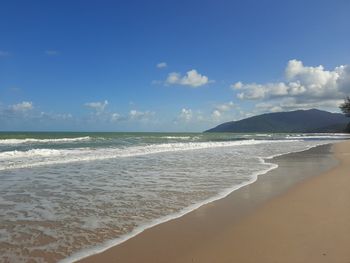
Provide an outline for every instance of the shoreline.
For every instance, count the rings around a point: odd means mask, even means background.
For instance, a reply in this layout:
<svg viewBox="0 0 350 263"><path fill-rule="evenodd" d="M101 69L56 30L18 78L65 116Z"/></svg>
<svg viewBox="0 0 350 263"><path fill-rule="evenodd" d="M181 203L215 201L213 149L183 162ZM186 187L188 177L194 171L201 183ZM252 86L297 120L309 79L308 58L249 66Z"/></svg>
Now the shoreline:
<svg viewBox="0 0 350 263"><path fill-rule="evenodd" d="M278 164L266 162L266 160L271 160L279 156L294 153L293 151L289 153L273 156L267 158L263 158L259 157L259 159L262 163L271 165L265 170L260 171L252 175L252 179L248 181L230 188L226 189L214 196L203 201L190 206L183 209L175 214L171 214L161 218L155 220L148 224L143 225L135 228L132 232L126 234L95 247L90 248L78 252L65 259L59 261L60 263L79 262L84 260L89 257L93 257L121 244L133 238L147 230L168 222L174 220L181 218L187 214L199 209L203 206L207 205L225 198L234 192L244 187L255 183L259 178L259 177L273 170L278 168ZM320 145L318 146L314 146L310 148L302 151L307 151L315 147L324 146Z"/></svg>
<svg viewBox="0 0 350 263"><path fill-rule="evenodd" d="M266 176L260 176L257 181L258 174L253 181L237 187L240 189L231 189L226 194L209 201L207 199L206 203L198 205L195 210L192 209L172 218L169 218L165 221L157 223L130 236L125 240L120 241L119 244L111 244L108 248L104 248L102 252L97 251L97 249L88 255L82 251L79 262L94 262L98 261L111 262L111 261L115 262L116 257L119 258L120 254L120 246L126 255L127 253L129 243L135 243L134 239L147 239L148 232L161 231L163 225L175 224L179 221L186 221L186 217L191 217L191 214L197 214L202 212L208 207L214 206L219 202L228 202L221 200L229 199L231 195L235 194L235 196L240 195L241 189L252 188L252 186L259 182L263 184L270 180L269 175L272 171L280 170L280 168L272 167L276 164L279 165L279 159L288 159L288 156L298 155L302 155L310 151L314 151L318 149L322 148L323 154L328 156L323 159L328 159L328 164L321 167L321 171L315 171L315 173L310 175L310 176L318 175L319 173L329 169L333 166L335 166L335 161L330 159L334 158L329 153L330 145L322 145L321 146L311 147L312 148L301 152L284 154L285 155L265 159L266 163L270 163L271 167L266 171L259 175L263 174ZM283 186L282 189L277 189L273 190L272 196L266 196L266 200L256 201L255 199L256 204L252 206L250 205L244 208L244 204L236 204L236 210L241 210L234 216L236 221L240 218L250 213L256 209L256 207L267 201L277 195L281 194L288 189L291 185L287 186ZM73 255L62 262L69 262L73 260L77 260L80 254L75 254L75 259ZM308 176L303 176L303 177L290 184L297 184L309 176L310 170ZM120 262L137 262L127 258L123 257ZM152 262L162 262L163 261L152 258ZM143 251L146 249L143 249L137 246L136 250L140 249ZM272 164L266 160L274 160ZM130 249L135 250L134 244ZM257 199L261 199L261 195L255 198ZM143 262L151 262L146 260ZM166 259L169 263L169 258Z"/></svg>

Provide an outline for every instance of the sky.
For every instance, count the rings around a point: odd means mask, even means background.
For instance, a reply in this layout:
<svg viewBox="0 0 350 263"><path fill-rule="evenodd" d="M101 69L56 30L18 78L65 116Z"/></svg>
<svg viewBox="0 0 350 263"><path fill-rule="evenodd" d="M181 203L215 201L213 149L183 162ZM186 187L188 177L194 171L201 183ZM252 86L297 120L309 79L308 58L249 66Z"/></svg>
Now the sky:
<svg viewBox="0 0 350 263"><path fill-rule="evenodd" d="M317 108L339 113L338 106L350 92L350 0L246 0L236 1L215 0L109 1L105 0L71 1L26 1L8 0L0 3L0 131L160 131L179 132L202 131L227 121L237 120L261 113Z"/></svg>

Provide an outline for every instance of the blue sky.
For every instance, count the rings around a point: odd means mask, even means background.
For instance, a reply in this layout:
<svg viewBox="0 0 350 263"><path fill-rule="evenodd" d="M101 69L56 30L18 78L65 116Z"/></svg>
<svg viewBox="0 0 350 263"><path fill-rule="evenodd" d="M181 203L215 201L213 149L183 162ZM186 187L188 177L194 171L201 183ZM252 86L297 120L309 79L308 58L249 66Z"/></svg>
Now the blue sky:
<svg viewBox="0 0 350 263"><path fill-rule="evenodd" d="M170 131L201 131L226 121L235 120L266 112L307 108L316 108L337 111L337 106L350 91L350 21L350 2L346 0L320 1L270 1L266 0L244 1L165 1L14 1L1 2L0 16L0 130Z"/></svg>

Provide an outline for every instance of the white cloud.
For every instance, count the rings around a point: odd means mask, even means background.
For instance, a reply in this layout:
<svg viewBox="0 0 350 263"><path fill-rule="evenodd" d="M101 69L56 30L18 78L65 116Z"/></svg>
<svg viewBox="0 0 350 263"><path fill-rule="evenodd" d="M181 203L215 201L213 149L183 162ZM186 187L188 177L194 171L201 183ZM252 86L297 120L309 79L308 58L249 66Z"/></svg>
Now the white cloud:
<svg viewBox="0 0 350 263"><path fill-rule="evenodd" d="M186 122L188 122L192 120L193 116L192 110L190 109L183 108L178 116L178 120Z"/></svg>
<svg viewBox="0 0 350 263"><path fill-rule="evenodd" d="M213 107L211 111L207 111L203 112L204 111L188 108L182 108L172 123L179 125L175 127L191 127L196 129L200 126L203 130L218 124L225 121L230 121L238 119L243 114L241 110L234 103L230 101L225 103L219 104Z"/></svg>
<svg viewBox="0 0 350 263"><path fill-rule="evenodd" d="M282 82L278 83L256 84L257 83L244 84L240 82L234 84L234 89L242 90L240 91L242 92L238 93L237 97L241 99L247 99L251 100L262 99L268 97L273 97L284 96L288 95L288 91L289 87L284 83ZM235 87L239 86L239 88Z"/></svg>
<svg viewBox="0 0 350 263"><path fill-rule="evenodd" d="M167 67L167 63L165 62L160 62L155 66L160 69L165 68Z"/></svg>
<svg viewBox="0 0 350 263"><path fill-rule="evenodd" d="M10 109L15 112L26 112L31 110L35 107L33 107L33 103L32 102L24 101L23 102L16 104L10 106Z"/></svg>
<svg viewBox="0 0 350 263"><path fill-rule="evenodd" d="M189 108L182 108L178 115L174 120L174 124L178 124L183 125L183 124L190 125L194 127L203 127L203 129L207 129L207 128L216 124L220 122L226 121L230 121L236 119L241 115L242 115L240 110L238 106L237 106L232 102L225 103L219 104L212 108L212 110L208 112L204 112L200 110L196 110Z"/></svg>
<svg viewBox="0 0 350 263"><path fill-rule="evenodd" d="M155 114L154 112L150 111L144 111L130 110L129 115L129 119L132 120L149 121Z"/></svg>
<svg viewBox="0 0 350 263"><path fill-rule="evenodd" d="M348 66L339 66L330 71L325 70L323 66L311 67L304 66L302 62L297 60L290 60L285 70L285 82L260 84L252 83L244 84L241 82L234 83L231 87L235 90L239 91L237 97L241 99L253 100L262 99L270 99L286 97L294 97L303 100L312 99L317 100L340 99L347 95L350 90L349 82L350 84L350 71Z"/></svg>
<svg viewBox="0 0 350 263"><path fill-rule="evenodd" d="M106 109L109 104L107 100L99 102L91 102L83 104L94 111L88 116L87 120L91 122L108 123L114 123L122 121L127 121L137 122L135 121L146 122L151 121L155 115L155 112L151 111L139 111L134 109L130 110L127 114L121 114L117 112L112 112ZM130 105L134 105L134 103L130 103Z"/></svg>
<svg viewBox="0 0 350 263"><path fill-rule="evenodd" d="M207 84L210 82L207 76L199 74L195 69L191 69L193 70L188 71L185 76L181 76L181 74L175 72L169 73L169 74L165 82L166 84L173 85L175 84L180 85L194 87L199 87Z"/></svg>
<svg viewBox="0 0 350 263"><path fill-rule="evenodd" d="M128 118L127 116L120 114L116 112L110 112L110 111L106 109L109 104L107 100L99 102L92 102L86 103L83 105L93 110L93 112L88 116L87 120L92 123L96 122L101 123L114 123L122 121L126 121L131 118Z"/></svg>
<svg viewBox="0 0 350 263"><path fill-rule="evenodd" d="M273 101L263 102L256 104L256 110L253 114L259 114L265 112L271 112L290 111L300 109L321 108L330 109L328 110L334 109L339 107L339 106L343 101L344 100L336 99L332 100L316 101L307 101L303 102L299 101L294 98L284 98L282 99L277 101Z"/></svg>
<svg viewBox="0 0 350 263"><path fill-rule="evenodd" d="M226 103L220 104L215 106L215 109L221 112L225 112L230 110L234 108L235 106L235 104L231 101Z"/></svg>
<svg viewBox="0 0 350 263"><path fill-rule="evenodd" d="M103 112L108 104L108 101L106 100L102 102L89 102L84 104L85 106L94 110L97 112Z"/></svg>
<svg viewBox="0 0 350 263"><path fill-rule="evenodd" d="M107 110L108 101L94 102L90 102L83 105L90 108L93 109L84 116L78 117L74 116L70 113L60 113L40 111L34 106L32 102L24 101L23 102L11 105L5 105L0 102L0 122L4 130L19 129L26 129L26 127L32 129L58 129L75 128L80 129L86 127L99 130L108 129L120 129L123 127L145 127L151 127L158 124L155 112L151 111L146 111L132 110L126 113L120 113Z"/></svg>
<svg viewBox="0 0 350 263"><path fill-rule="evenodd" d="M10 52L6 51L0 50L0 57L6 57L10 56Z"/></svg>
<svg viewBox="0 0 350 263"><path fill-rule="evenodd" d="M283 111L283 108L279 105L275 105L271 103L260 103L256 104L256 109L258 109L258 111L267 112L276 112Z"/></svg>
<svg viewBox="0 0 350 263"><path fill-rule="evenodd" d="M238 90L242 88L243 87L243 83L239 81L240 82L237 82L231 85L231 87L233 90L236 89Z"/></svg>
<svg viewBox="0 0 350 263"><path fill-rule="evenodd" d="M110 117L110 121L113 122L117 122L124 119L119 113L112 113Z"/></svg>
<svg viewBox="0 0 350 263"><path fill-rule="evenodd" d="M214 110L211 115L212 118L216 121L221 119L221 115L222 115L220 111L218 110Z"/></svg>
<svg viewBox="0 0 350 263"><path fill-rule="evenodd" d="M45 129L50 129L54 126L51 125L59 125L55 127L64 127L60 125L70 124L74 124L76 119L69 113L58 113L39 111L35 108L32 102L24 101L23 102L16 104L1 107L3 105L0 105L0 122L2 125L3 129L38 129L36 130Z"/></svg>
<svg viewBox="0 0 350 263"><path fill-rule="evenodd" d="M231 101L229 101L229 102L216 105L213 110L211 114L211 116L212 120L216 122L221 120L224 119L230 118L232 116L228 116L232 114L228 114L232 109L236 108L236 105Z"/></svg>
<svg viewBox="0 0 350 263"><path fill-rule="evenodd" d="M193 110L189 108L182 108L180 112L174 121L176 123L181 123L179 122L185 123L183 122L187 123L191 122L192 123L200 123L209 121L210 117L208 119L208 116L204 114L203 113L202 111L198 110Z"/></svg>
<svg viewBox="0 0 350 263"><path fill-rule="evenodd" d="M235 105L232 101L231 101L224 103L215 105L214 108L211 113L211 121L217 122L226 120L224 121L232 120L233 117L236 117L237 113L239 110L239 106ZM235 110L234 112L232 111Z"/></svg>

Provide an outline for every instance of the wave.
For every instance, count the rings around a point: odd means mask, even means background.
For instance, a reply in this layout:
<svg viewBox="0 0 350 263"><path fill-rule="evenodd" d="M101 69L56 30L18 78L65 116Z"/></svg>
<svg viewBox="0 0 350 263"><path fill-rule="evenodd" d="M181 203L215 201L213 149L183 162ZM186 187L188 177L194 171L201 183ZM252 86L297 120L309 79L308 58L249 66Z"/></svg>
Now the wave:
<svg viewBox="0 0 350 263"><path fill-rule="evenodd" d="M26 151L9 151L0 153L0 170L5 170L34 167L39 166L61 164L79 162L94 161L118 158L130 157L169 152L184 151L204 149L210 148L227 147L260 144L267 143L290 142L293 140L275 140L271 141L267 140L255 140L248 140L225 142L199 142L177 143L154 144L143 146L136 146L121 148L99 148L95 149L87 148L63 149L59 150L49 149L34 149Z"/></svg>
<svg viewBox="0 0 350 263"><path fill-rule="evenodd" d="M162 136L159 138L168 139L173 139L188 140L192 138L189 136Z"/></svg>
<svg viewBox="0 0 350 263"><path fill-rule="evenodd" d="M60 155L62 151L53 149L30 149L32 150L24 151L18 151L18 150L2 152L0 154L0 160L3 159L21 158L26 157L39 156L44 157L51 156Z"/></svg>
<svg viewBox="0 0 350 263"><path fill-rule="evenodd" d="M67 138L47 139L37 139L33 138L17 139L0 139L0 144L9 145L27 144L36 143L62 143L67 142L86 141L91 139L91 137L89 136L84 136L86 137Z"/></svg>
<svg viewBox="0 0 350 263"><path fill-rule="evenodd" d="M312 135L305 134L301 134L299 135L288 135L287 134L286 139L331 139L335 140L340 139L350 139L350 135L348 134L310 134Z"/></svg>
<svg viewBox="0 0 350 263"><path fill-rule="evenodd" d="M241 135L244 137L272 137L273 134L243 134L245 135Z"/></svg>

